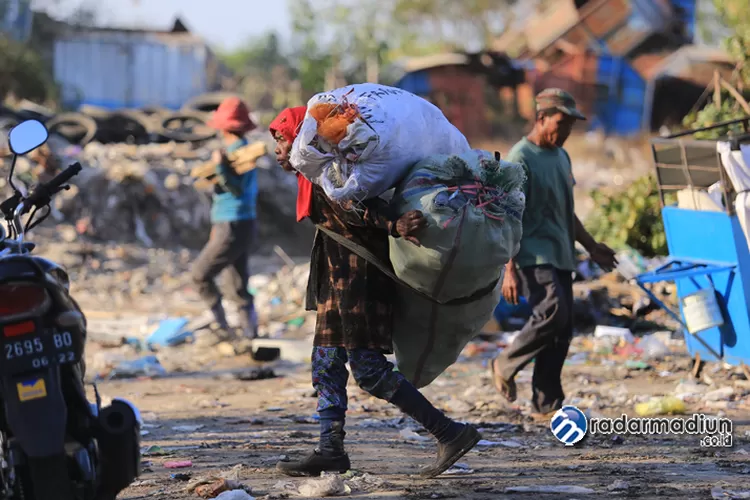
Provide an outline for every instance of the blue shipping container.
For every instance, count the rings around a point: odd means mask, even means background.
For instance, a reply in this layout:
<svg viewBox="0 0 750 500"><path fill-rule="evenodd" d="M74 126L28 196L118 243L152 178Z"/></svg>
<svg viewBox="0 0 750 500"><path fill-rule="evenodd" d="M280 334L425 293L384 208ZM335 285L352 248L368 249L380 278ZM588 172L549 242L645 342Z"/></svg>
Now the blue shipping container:
<svg viewBox="0 0 750 500"><path fill-rule="evenodd" d="M646 84L642 77L632 68L626 59L609 55L599 55L597 74L597 83L607 88L608 92L602 94L598 99L595 107L598 121L606 133L625 136L638 134L642 127L642 117L644 110Z"/></svg>
<svg viewBox="0 0 750 500"><path fill-rule="evenodd" d="M0 0L0 31L13 39L21 42L26 41L30 37L32 25L33 13L31 9L31 0Z"/></svg>
<svg viewBox="0 0 750 500"><path fill-rule="evenodd" d="M54 55L54 77L61 87L63 104L69 108L84 104L104 107L109 109L160 106L177 110L189 99L209 90L210 71L215 58L203 41L189 34L178 33L172 34L117 31L95 31L76 35L56 41Z"/></svg>

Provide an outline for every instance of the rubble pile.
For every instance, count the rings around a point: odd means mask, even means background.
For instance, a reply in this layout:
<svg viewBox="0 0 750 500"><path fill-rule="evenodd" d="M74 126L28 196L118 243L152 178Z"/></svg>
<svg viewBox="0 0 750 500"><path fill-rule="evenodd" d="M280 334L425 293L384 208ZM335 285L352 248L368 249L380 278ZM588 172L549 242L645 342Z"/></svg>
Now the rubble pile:
<svg viewBox="0 0 750 500"><path fill-rule="evenodd" d="M83 147L72 145L54 134L50 139L49 148L57 159L56 165L66 166L77 160L85 167L71 182L72 188L56 198L53 215L59 220L74 224L78 236L84 235L100 241L137 242L145 246L201 248L209 234L211 193L195 189L189 173L193 167L209 160L211 152L220 146L215 142L198 145L191 143L175 143L136 145L90 143ZM296 181L293 176L286 175L271 158L263 157L258 166L260 233L261 246L268 250L276 243L295 254L307 254L313 230L295 222ZM18 158L16 178L29 187L50 172L40 167L35 156ZM255 134L250 140L271 141L269 134ZM6 197L11 194L3 179L0 184Z"/></svg>

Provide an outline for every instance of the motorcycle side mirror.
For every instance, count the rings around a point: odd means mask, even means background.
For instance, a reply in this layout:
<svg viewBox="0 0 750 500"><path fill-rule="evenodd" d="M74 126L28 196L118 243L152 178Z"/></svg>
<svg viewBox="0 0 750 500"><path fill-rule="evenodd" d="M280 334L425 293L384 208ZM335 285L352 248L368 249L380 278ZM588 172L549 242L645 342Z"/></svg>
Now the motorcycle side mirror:
<svg viewBox="0 0 750 500"><path fill-rule="evenodd" d="M43 124L37 120L31 120L24 121L12 128L9 133L9 145L12 152L16 155L23 155L45 144L49 137L49 133Z"/></svg>

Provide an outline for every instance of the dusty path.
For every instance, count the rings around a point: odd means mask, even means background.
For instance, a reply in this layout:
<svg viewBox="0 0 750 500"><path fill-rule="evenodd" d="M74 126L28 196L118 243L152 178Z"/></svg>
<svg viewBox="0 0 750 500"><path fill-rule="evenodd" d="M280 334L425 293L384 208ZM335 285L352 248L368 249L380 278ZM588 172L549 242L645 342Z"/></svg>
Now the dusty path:
<svg viewBox="0 0 750 500"><path fill-rule="evenodd" d="M393 408L371 398L351 385L347 445L356 472L353 484L352 498L394 499L584 498L624 497L633 498L711 498L711 488L723 485L735 491L750 491L750 422L746 396L724 413L734 421L734 448L725 449L700 448L697 436L591 437L581 446L566 448L551 435L548 424L533 424L518 411L499 404L479 360L470 360L455 367L424 391L444 408L463 420L478 423L485 439L504 444L477 448L460 461L474 472L425 481L409 477L433 459L434 444L404 439L399 432L410 424ZM192 476L232 472L252 489L255 498L289 498L279 481L290 481L275 472L274 463L282 456L305 452L315 445L318 427L314 419L315 402L305 368L277 368L288 376L260 381L238 381L229 370L200 375L156 380L112 381L99 384L103 395L128 397L141 408L147 425L143 446L157 445L168 451L174 447L168 456L144 456L144 472L139 482L120 497L129 499L150 498L186 499L199 497L185 491L187 482L170 477L177 472ZM682 375L630 370L624 384L615 370L600 366L570 366L566 368L566 388L575 400L607 416L635 415L629 395L623 406L612 401L611 391L627 389L632 395L669 394ZM594 491L584 494L505 493L508 486L580 486ZM164 463L171 460L192 460L192 467L178 470L164 468ZM669 368L678 373L684 361ZM527 384L522 384L521 396L527 396ZM203 426L195 430L178 426ZM303 480L295 479L290 482L298 486Z"/></svg>

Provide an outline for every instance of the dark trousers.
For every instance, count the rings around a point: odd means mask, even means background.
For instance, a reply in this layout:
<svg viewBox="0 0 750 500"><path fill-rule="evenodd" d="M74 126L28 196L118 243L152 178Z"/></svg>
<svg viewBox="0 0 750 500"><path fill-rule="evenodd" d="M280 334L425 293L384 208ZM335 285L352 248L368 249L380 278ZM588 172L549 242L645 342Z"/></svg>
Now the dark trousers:
<svg viewBox="0 0 750 500"><path fill-rule="evenodd" d="M535 359L532 383L532 405L537 412L546 413L557 410L562 406L564 395L561 380L561 374L573 334L573 323L572 319L573 303L572 273L544 265L521 269L519 274L522 281L524 294L533 310L532 315L511 345L502 351L498 358L500 373L506 380L511 380L526 366Z"/></svg>
<svg viewBox="0 0 750 500"><path fill-rule="evenodd" d="M229 284L230 298L244 308L253 304L253 297L247 289L249 276L249 258L252 244L255 238L256 220L244 220L234 222L223 222L213 224L209 240L193 264L192 277L200 295L210 308L220 303L222 297L215 280L222 271L226 270L229 278Z"/></svg>

